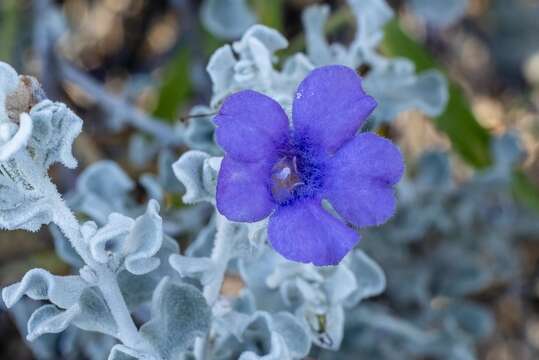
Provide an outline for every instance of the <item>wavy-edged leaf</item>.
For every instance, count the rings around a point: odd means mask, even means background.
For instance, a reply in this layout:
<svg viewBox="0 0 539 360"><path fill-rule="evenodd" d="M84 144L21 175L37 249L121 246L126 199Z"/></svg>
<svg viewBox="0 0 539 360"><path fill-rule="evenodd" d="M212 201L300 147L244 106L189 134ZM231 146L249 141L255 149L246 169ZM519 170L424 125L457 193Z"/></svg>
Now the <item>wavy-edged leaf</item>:
<svg viewBox="0 0 539 360"><path fill-rule="evenodd" d="M99 290L95 287L88 287L83 290L78 302L79 312L73 321L74 325L86 331L93 331L115 336L117 333L117 326L111 311Z"/></svg>
<svg viewBox="0 0 539 360"><path fill-rule="evenodd" d="M170 359L176 358L182 352L187 350L193 343L196 337L203 336L208 332L210 325L211 311L200 291L190 285L181 285L173 283L170 279L164 278L156 289L152 301L152 318L140 328L140 333L150 342L163 358Z"/></svg>
<svg viewBox="0 0 539 360"><path fill-rule="evenodd" d="M22 184L17 183L7 176L0 174L0 227L9 230L15 230L19 229L33 232L39 230L42 225L50 223L53 219L54 215L54 210L50 201L44 194L32 188L24 189ZM1 172L6 169L7 163L0 165Z"/></svg>
<svg viewBox="0 0 539 360"><path fill-rule="evenodd" d="M34 155L34 160L47 169L53 164L58 162L71 169L77 167L77 162L72 153L72 146L75 139L80 133L82 129L82 120L70 110L63 103L55 103L48 100L44 100L32 108L30 113L33 123L33 130L31 139L28 145L29 149Z"/></svg>
<svg viewBox="0 0 539 360"><path fill-rule="evenodd" d="M221 99L225 97L232 85L234 80L234 67L236 63L236 60L231 46L227 44L219 48L213 53L208 62L207 68L206 68L212 82L213 94L220 94L216 100L212 101L212 106L215 106Z"/></svg>
<svg viewBox="0 0 539 360"><path fill-rule="evenodd" d="M154 257L161 247L163 240L163 226L161 217L159 215L159 205L156 200L151 200L148 204L146 213L135 220L135 222L129 234L122 247L122 253L125 254L125 266L127 270L136 275L141 275L149 272L157 268L160 263L159 259Z"/></svg>
<svg viewBox="0 0 539 360"><path fill-rule="evenodd" d="M173 169L174 173L180 182L185 186L186 192L183 197L184 202L190 204L204 201L213 203L215 195L217 176L220 165L221 158L213 158L209 155L200 151L188 151L180 157L180 159L173 164Z"/></svg>
<svg viewBox="0 0 539 360"><path fill-rule="evenodd" d="M35 300L48 300L59 307L65 309L74 305L80 297L83 291L88 285L87 283L78 276L56 276L43 269L33 269L26 273L21 281L7 287L2 290L2 296L7 307L11 307L25 295Z"/></svg>
<svg viewBox="0 0 539 360"><path fill-rule="evenodd" d="M285 312L281 312L272 315L272 322L271 326L272 330L280 334L284 340L287 346L292 358L302 358L306 357L310 350L311 346L311 340L304 326L296 317L289 313Z"/></svg>
<svg viewBox="0 0 539 360"><path fill-rule="evenodd" d="M317 345L323 348L334 351L339 349L343 338L345 317L342 306L333 306L321 313L304 306L298 311L298 315L304 317L306 325L309 329L312 342Z"/></svg>
<svg viewBox="0 0 539 360"><path fill-rule="evenodd" d="M215 37L226 39L234 39L238 38L252 25L256 22L256 16L248 6L246 0L205 0L202 5L201 10L201 18L204 25Z"/></svg>
<svg viewBox="0 0 539 360"><path fill-rule="evenodd" d="M358 36L364 39L373 37L375 38L383 31L383 27L394 17L394 13L386 0L347 0L347 1L356 17L356 21L358 24L358 29L362 29L366 34L362 34L358 33Z"/></svg>
<svg viewBox="0 0 539 360"><path fill-rule="evenodd" d="M31 341L42 335L50 333L58 333L63 331L71 324L87 331L93 331L114 336L117 332L117 327L111 312L101 294L97 288L86 287L81 293L77 302L64 311L53 305L45 305L39 308L33 313L28 322L28 339Z"/></svg>
<svg viewBox="0 0 539 360"><path fill-rule="evenodd" d="M257 353L250 351L243 352L239 358L243 360L275 360L280 359L291 360L290 354L283 338L280 334L272 330L272 325L273 321L270 313L259 311L254 313L247 319L243 323L244 328L240 332L241 336L240 340L242 349L250 349L255 348L259 349Z"/></svg>
<svg viewBox="0 0 539 360"><path fill-rule="evenodd" d="M79 311L78 307L75 306L66 311L60 309L53 305L44 305L36 310L31 316L28 322L28 333L27 338L29 341L33 341L44 334L59 333L65 330L70 324Z"/></svg>
<svg viewBox="0 0 539 360"><path fill-rule="evenodd" d="M119 264L123 264L127 270L136 275L141 275L149 272L157 268L160 264L160 260L154 257L161 247L163 239L163 226L161 217L159 215L159 204L154 200L150 200L148 204L146 212L135 220L117 213L112 213L107 224L97 231L87 240L89 244L92 255L96 260L102 263L106 263L112 260Z"/></svg>
<svg viewBox="0 0 539 360"><path fill-rule="evenodd" d="M177 255L179 252L179 247L176 241L165 235L161 248L155 256L159 261L160 265L154 270L143 275L135 275L126 270L122 271L118 274L118 281L123 296L129 308L135 311L140 305L151 302L153 292L159 283L164 277L168 276L173 279L178 277L176 272L170 265L168 260L171 255Z"/></svg>
<svg viewBox="0 0 539 360"><path fill-rule="evenodd" d="M112 348L107 360L136 360L143 359L142 356L144 355L132 349L121 344L117 344Z"/></svg>
<svg viewBox="0 0 539 360"><path fill-rule="evenodd" d="M255 25L248 29L239 41L234 42L232 46L226 45L216 50L210 59L207 69L213 84L213 94L211 102L211 106L215 108L229 95L240 90L248 89L260 91L267 94L284 94L289 98L293 97L297 83L290 86L289 79L280 75L273 67L274 55L277 50L284 49L288 44L286 38L277 31L262 25Z"/></svg>
<svg viewBox="0 0 539 360"><path fill-rule="evenodd" d="M354 273L357 285L355 290L347 297L346 302L347 306L353 306L364 299L381 294L385 290L386 284L386 277L381 267L373 260L361 250L357 249L352 252L348 257L346 261L346 266Z"/></svg>
<svg viewBox="0 0 539 360"><path fill-rule="evenodd" d="M469 5L469 0L453 0L449 1L445 0L410 0L410 4L415 14L425 19L429 23L437 27L446 27L454 23L464 16Z"/></svg>
<svg viewBox="0 0 539 360"><path fill-rule="evenodd" d="M9 120L5 104L6 96L10 93L16 89L19 82L19 78L17 72L8 64L0 61L0 123L8 122Z"/></svg>
<svg viewBox="0 0 539 360"><path fill-rule="evenodd" d="M77 180L76 191L72 194L68 200L70 205L77 210L86 214L99 223L104 224L111 213L116 212L125 214L130 204L127 201L128 193L134 189L135 184L115 162L107 160L94 163L83 171Z"/></svg>
<svg viewBox="0 0 539 360"><path fill-rule="evenodd" d="M416 109L421 111L431 117L440 115L444 110L448 100L447 81L439 71L435 70L430 70L416 75L414 65L406 59L399 59L388 62L386 66L376 67L366 76L364 84L366 92L375 98L379 105L372 115L379 122L392 121L401 113L412 109Z"/></svg>
<svg viewBox="0 0 539 360"><path fill-rule="evenodd" d="M329 299L331 304L339 304L349 297L358 292L363 291L359 287L359 285L355 275L347 266L338 266L334 269L333 273L326 278L323 284L324 289Z"/></svg>
<svg viewBox="0 0 539 360"><path fill-rule="evenodd" d="M490 164L490 134L478 122L472 112L466 99L456 84L450 82L449 89L449 99L445 111L434 120L438 128L447 134L451 140L454 149L470 164L477 167L484 167ZM411 39L400 27L398 21L394 20L386 24L383 46L384 51L390 55L408 58L413 61L418 71L440 68L435 61L420 44Z"/></svg>
<svg viewBox="0 0 539 360"><path fill-rule="evenodd" d="M87 240L92 255L95 260L101 263L107 263L111 258L113 256L120 258L122 245L129 234L134 224L134 220L129 217L117 213L113 213L109 215L107 224L93 233ZM96 229L96 225L91 225L90 221L84 225L90 225Z"/></svg>
<svg viewBox="0 0 539 360"><path fill-rule="evenodd" d="M257 354L253 351L246 351L240 355L239 360L293 360L286 346L286 344L282 336L275 332L271 332L268 336L269 337L270 345L265 348L269 348L268 352L262 355Z"/></svg>
<svg viewBox="0 0 539 360"><path fill-rule="evenodd" d="M49 225L49 230L52 236L54 244L55 251L58 256L65 262L75 268L80 268L84 266L84 262L80 256L75 250L69 241L61 231L56 224Z"/></svg>
<svg viewBox="0 0 539 360"><path fill-rule="evenodd" d="M0 162L4 162L14 157L16 153L26 148L27 145L31 137L33 129L33 121L27 113L22 113L20 116L18 125L12 122L0 123Z"/></svg>
<svg viewBox="0 0 539 360"><path fill-rule="evenodd" d="M222 152L216 144L214 138L215 126L212 120L212 115L215 111L210 108L205 106L194 106L190 112L190 119L184 133L186 143L190 149L202 151L214 156L218 156L222 155Z"/></svg>
<svg viewBox="0 0 539 360"><path fill-rule="evenodd" d="M183 277L187 277L200 279L202 285L206 285L213 281L215 276L214 272L216 271L216 265L210 258L202 257L191 257L179 255L172 255L169 260L171 266Z"/></svg>

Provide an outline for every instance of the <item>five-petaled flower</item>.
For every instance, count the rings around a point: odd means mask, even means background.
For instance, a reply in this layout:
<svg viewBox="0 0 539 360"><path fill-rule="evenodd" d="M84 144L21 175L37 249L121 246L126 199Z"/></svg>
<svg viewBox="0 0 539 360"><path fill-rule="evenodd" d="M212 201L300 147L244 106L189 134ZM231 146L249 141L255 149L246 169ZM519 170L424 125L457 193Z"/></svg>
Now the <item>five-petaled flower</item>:
<svg viewBox="0 0 539 360"><path fill-rule="evenodd" d="M293 105L291 125L285 112L276 101L255 91L242 91L227 97L214 121L217 125L216 140L225 152L218 178L216 199L219 212L233 222L256 222L269 216L268 239L275 250L288 259L318 265L336 265L359 241L358 228L383 224L394 213L396 202L393 187L401 178L404 168L403 158L399 150L388 140L371 133L356 134L376 106L376 101L362 90L360 78L353 70L344 66L335 65L318 68L311 72L299 86ZM323 200L331 204L332 210L323 204Z"/></svg>

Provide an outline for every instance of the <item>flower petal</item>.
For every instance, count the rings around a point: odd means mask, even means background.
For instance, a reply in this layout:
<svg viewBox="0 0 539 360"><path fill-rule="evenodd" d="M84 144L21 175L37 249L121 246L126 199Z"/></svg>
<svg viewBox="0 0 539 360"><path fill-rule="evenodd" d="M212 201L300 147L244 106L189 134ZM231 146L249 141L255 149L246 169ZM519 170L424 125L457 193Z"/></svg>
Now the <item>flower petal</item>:
<svg viewBox="0 0 539 360"><path fill-rule="evenodd" d="M396 203L392 186L400 180L404 170L404 164L402 155L398 148L388 140L371 133L362 133L346 144L338 151L330 162L326 183L325 196L339 215L355 226L362 227L382 224L390 218L395 210Z"/></svg>
<svg viewBox="0 0 539 360"><path fill-rule="evenodd" d="M236 160L247 161L257 161L275 153L277 147L286 141L288 136L289 126L287 115L279 104L268 96L248 89L229 96L224 102L214 121L217 126L216 133L216 140L226 153Z"/></svg>
<svg viewBox="0 0 539 360"><path fill-rule="evenodd" d="M319 266L326 265L336 265L356 245L360 238L359 234L325 211L321 206L318 200L302 200L279 208L270 218L268 231L270 243L275 250L287 259L304 263L312 263Z"/></svg>
<svg viewBox="0 0 539 360"><path fill-rule="evenodd" d="M355 136L357 131L377 105L375 100L364 92L361 85L361 80L354 70L341 65L334 65L318 68L311 72L303 81L298 88L293 106L293 125L296 132L299 136L305 136L320 144L328 151L333 153L344 143Z"/></svg>
<svg viewBox="0 0 539 360"><path fill-rule="evenodd" d="M254 162L250 163L238 161L227 156L225 156L222 162L218 177L216 197L216 204L219 212L229 220L239 222L255 222L263 219L269 215L275 206L271 195L269 181L271 177L271 162Z"/></svg>

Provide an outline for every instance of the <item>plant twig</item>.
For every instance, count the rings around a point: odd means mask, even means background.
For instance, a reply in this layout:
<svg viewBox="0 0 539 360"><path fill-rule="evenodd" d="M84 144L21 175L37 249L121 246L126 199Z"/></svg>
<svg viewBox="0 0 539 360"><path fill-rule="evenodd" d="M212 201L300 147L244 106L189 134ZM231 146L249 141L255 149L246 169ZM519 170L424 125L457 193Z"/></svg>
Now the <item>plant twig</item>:
<svg viewBox="0 0 539 360"><path fill-rule="evenodd" d="M218 299L228 265L232 257L232 244L230 232L234 231L234 224L219 215L217 222L217 231L211 256L211 260L215 263L216 267L214 280L204 286L203 294L211 308ZM194 354L197 360L207 360L209 351L208 347L209 333L203 338L197 338L195 342Z"/></svg>
<svg viewBox="0 0 539 360"><path fill-rule="evenodd" d="M121 112L126 122L135 127L154 136L164 145L179 145L182 141L181 137L176 134L173 128L156 118L149 116L123 99L117 96L112 94L94 79L88 75L77 69L66 61L59 59L59 67L62 78L75 84L92 97L106 109L113 109Z"/></svg>

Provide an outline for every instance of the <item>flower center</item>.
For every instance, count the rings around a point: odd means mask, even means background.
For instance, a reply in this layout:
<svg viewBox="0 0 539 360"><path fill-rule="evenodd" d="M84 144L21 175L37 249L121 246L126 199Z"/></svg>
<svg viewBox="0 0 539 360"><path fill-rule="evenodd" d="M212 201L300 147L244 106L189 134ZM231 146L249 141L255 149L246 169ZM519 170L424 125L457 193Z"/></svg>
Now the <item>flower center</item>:
<svg viewBox="0 0 539 360"><path fill-rule="evenodd" d="M297 156L291 157L284 157L275 164L272 169L272 185L271 189L273 197L277 202L282 203L287 201L292 198L295 188L304 184L298 170L297 161Z"/></svg>

